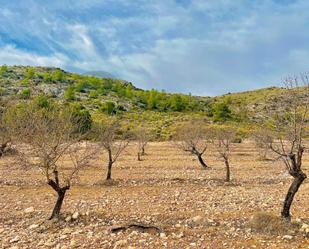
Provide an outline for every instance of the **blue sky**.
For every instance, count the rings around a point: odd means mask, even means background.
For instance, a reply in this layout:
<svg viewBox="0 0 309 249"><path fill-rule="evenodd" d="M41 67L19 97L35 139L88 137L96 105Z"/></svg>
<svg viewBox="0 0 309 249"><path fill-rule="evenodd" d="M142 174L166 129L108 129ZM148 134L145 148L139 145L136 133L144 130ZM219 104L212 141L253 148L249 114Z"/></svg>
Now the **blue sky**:
<svg viewBox="0 0 309 249"><path fill-rule="evenodd" d="M279 85L282 78L290 74L309 71L309 0L141 0L55 0L51 1L41 0L0 0L0 64L56 66L70 71L81 72L91 70L100 70L107 71L123 79L132 81L137 87L163 89L174 92L192 93L199 95L214 95L275 85Z"/></svg>

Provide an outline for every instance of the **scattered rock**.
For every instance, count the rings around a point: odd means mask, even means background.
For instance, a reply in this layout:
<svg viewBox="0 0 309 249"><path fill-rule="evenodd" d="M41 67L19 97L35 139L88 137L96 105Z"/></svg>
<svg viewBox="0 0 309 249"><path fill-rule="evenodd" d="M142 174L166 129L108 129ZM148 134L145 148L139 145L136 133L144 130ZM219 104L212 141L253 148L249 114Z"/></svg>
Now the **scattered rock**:
<svg viewBox="0 0 309 249"><path fill-rule="evenodd" d="M284 235L282 238L286 240L292 240L293 238L293 236L289 235Z"/></svg>
<svg viewBox="0 0 309 249"><path fill-rule="evenodd" d="M19 236L17 236L15 237L8 242L12 243L15 243L19 241L20 240Z"/></svg>
<svg viewBox="0 0 309 249"><path fill-rule="evenodd" d="M166 238L166 234L164 233L160 233L160 237L162 238Z"/></svg>
<svg viewBox="0 0 309 249"><path fill-rule="evenodd" d="M72 220L72 216L70 215L66 217L65 220L66 222L70 222Z"/></svg>
<svg viewBox="0 0 309 249"><path fill-rule="evenodd" d="M29 229L35 229L39 227L39 225L35 224L33 224L29 226Z"/></svg>
<svg viewBox="0 0 309 249"><path fill-rule="evenodd" d="M78 219L79 217L79 213L77 211L73 213L72 218L74 220Z"/></svg>
<svg viewBox="0 0 309 249"><path fill-rule="evenodd" d="M309 233L309 225L305 223L303 223L300 229L300 233L301 232Z"/></svg>
<svg viewBox="0 0 309 249"><path fill-rule="evenodd" d="M33 213L34 212L34 208L32 207L28 207L30 208L26 208L24 211L24 213L29 214L29 213Z"/></svg>
<svg viewBox="0 0 309 249"><path fill-rule="evenodd" d="M127 244L127 240L120 240L116 242L114 248L118 248L126 245Z"/></svg>
<svg viewBox="0 0 309 249"><path fill-rule="evenodd" d="M192 221L195 223L199 223L203 218L200 216L196 216L192 218Z"/></svg>

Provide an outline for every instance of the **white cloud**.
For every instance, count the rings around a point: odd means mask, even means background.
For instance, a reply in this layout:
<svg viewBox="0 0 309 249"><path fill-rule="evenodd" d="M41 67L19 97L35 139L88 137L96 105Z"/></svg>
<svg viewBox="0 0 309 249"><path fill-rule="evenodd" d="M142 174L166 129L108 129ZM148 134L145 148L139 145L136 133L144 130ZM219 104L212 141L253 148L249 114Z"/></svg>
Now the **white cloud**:
<svg viewBox="0 0 309 249"><path fill-rule="evenodd" d="M23 65L42 66L46 66L65 67L67 64L69 60L65 55L58 53L56 53L52 55L44 56L35 54L32 52L23 51L19 49L18 49L13 45L6 45L2 47L0 47L0 64L15 65Z"/></svg>
<svg viewBox="0 0 309 249"><path fill-rule="evenodd" d="M294 1L289 4L278 0L247 1L243 0L195 0L187 4L177 4L177 0L164 0L152 1L142 0L130 1L126 0L56 1L52 3L38 5L33 1L25 1L21 4L32 4L28 12L21 8L4 6L0 13L0 19L3 24L0 28L0 63L13 64L49 65L84 70L105 70L135 83L140 87L164 89L199 94L215 94L261 87L274 84L280 81L281 77L291 73L309 70L309 33L305 32L309 22L309 2L305 0ZM31 22L25 22L25 18ZM16 41L16 46L12 45Z"/></svg>

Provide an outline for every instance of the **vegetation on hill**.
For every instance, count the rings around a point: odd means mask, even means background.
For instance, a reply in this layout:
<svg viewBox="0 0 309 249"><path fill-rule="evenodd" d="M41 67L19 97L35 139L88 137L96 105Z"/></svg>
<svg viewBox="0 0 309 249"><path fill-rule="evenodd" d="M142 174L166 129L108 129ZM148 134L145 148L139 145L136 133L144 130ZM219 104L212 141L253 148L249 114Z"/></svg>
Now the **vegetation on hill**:
<svg viewBox="0 0 309 249"><path fill-rule="evenodd" d="M164 140L168 139L175 133L175 129L179 123L194 120L203 120L209 123L216 122L229 122L236 123L238 127L248 127L263 117L266 106L276 109L276 103L284 99L285 89L275 87L240 93L231 94L215 97L202 97L183 94L173 94L163 91L138 89L130 82L123 80L108 78L101 78L66 72L58 68L21 66L10 66L2 65L0 69L0 106L11 105L22 102L36 101L45 106L50 101L55 101L66 107L74 109L77 117L83 120L85 127L90 127L92 120L117 118L121 121L125 130L129 130L146 123L153 132L154 138Z"/></svg>

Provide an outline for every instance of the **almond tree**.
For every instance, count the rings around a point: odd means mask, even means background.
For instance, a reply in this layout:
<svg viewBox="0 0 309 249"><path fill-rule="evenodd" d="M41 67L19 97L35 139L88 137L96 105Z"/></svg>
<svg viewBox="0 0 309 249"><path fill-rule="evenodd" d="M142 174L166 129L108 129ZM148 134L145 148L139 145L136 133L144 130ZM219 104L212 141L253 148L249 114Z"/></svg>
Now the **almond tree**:
<svg viewBox="0 0 309 249"><path fill-rule="evenodd" d="M16 161L26 169L32 168L39 170L46 180L46 182L57 194L57 200L53 209L50 219L59 218L61 209L66 192L71 188L72 181L76 178L80 170L88 166L94 155L94 149L86 142L81 143L82 135L76 132L76 123L74 126L71 121L71 116L69 112L65 112L58 107L53 107L50 109L39 109L33 105L28 104L23 106L15 107L9 111L6 118L13 136L13 141L19 145L19 152Z"/></svg>
<svg viewBox="0 0 309 249"><path fill-rule="evenodd" d="M208 169L209 167L205 162L202 156L203 156L211 142L210 137L210 135L205 128L202 123L188 123L177 129L176 134L174 138L175 142L175 145L182 150L186 152L189 152L197 157L199 162L203 169Z"/></svg>
<svg viewBox="0 0 309 249"><path fill-rule="evenodd" d="M287 90L283 99L280 103L279 110L270 111L268 117L269 132L266 132L262 140L275 155L282 160L289 174L293 177L293 181L289 188L284 201L281 216L286 219L290 220L291 216L290 209L295 195L298 191L301 185L307 177L302 169L303 159L303 155L305 151L304 142L304 138L308 130L308 118L309 96L309 80L307 75L302 75L285 78L284 82Z"/></svg>
<svg viewBox="0 0 309 249"><path fill-rule="evenodd" d="M111 180L112 170L112 168L114 164L123 151L126 149L132 139L128 136L124 135L120 135L120 125L118 122L114 122L110 124L108 124L96 123L93 128L94 133L97 141L100 148L102 148L106 151L108 155L107 172L106 180Z"/></svg>
<svg viewBox="0 0 309 249"><path fill-rule="evenodd" d="M4 120L1 114L0 115L0 159L6 151L11 141L10 135L7 128L7 125Z"/></svg>
<svg viewBox="0 0 309 249"><path fill-rule="evenodd" d="M226 176L225 181L228 182L230 181L230 174L231 176L230 169L230 163L231 145L233 140L234 140L236 133L234 129L229 127L219 127L214 130L214 132L215 136L213 142L217 150L220 157L224 160L226 171Z"/></svg>
<svg viewBox="0 0 309 249"><path fill-rule="evenodd" d="M145 147L146 147L148 143L151 138L149 132L143 127L138 127L134 132L135 139L137 140L138 146L138 151L137 155L138 161L141 161L143 156L145 155Z"/></svg>
<svg viewBox="0 0 309 249"><path fill-rule="evenodd" d="M256 147L258 151L258 155L260 160L268 160L267 155L269 151L269 147L266 141L266 144L264 140L266 137L267 139L267 134L264 133L268 132L264 129L260 129L262 128L256 130L252 133L252 137L254 141Z"/></svg>

